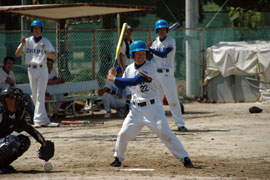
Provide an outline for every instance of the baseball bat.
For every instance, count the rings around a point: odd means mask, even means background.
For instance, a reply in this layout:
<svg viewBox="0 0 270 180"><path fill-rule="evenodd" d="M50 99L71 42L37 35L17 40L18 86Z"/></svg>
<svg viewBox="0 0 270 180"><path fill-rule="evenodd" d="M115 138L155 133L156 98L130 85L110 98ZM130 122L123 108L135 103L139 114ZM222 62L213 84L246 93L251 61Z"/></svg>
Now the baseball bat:
<svg viewBox="0 0 270 180"><path fill-rule="evenodd" d="M168 30L171 31L180 26L179 25L178 23L175 23L169 27Z"/></svg>
<svg viewBox="0 0 270 180"><path fill-rule="evenodd" d="M80 120L74 121L63 120L62 119L61 124L69 125L73 125L86 124L104 124L104 122L94 121L78 121Z"/></svg>
<svg viewBox="0 0 270 180"><path fill-rule="evenodd" d="M113 66L114 67L117 60L121 51L123 41L124 35L128 25L127 23L124 23L122 27L121 34L120 33L119 39L118 41L116 50L115 59Z"/></svg>

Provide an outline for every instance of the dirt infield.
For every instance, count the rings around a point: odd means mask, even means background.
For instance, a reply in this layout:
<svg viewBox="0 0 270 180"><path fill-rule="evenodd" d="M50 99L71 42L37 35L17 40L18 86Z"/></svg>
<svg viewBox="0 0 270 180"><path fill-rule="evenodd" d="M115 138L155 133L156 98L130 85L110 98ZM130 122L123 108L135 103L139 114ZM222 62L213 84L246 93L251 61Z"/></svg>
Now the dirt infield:
<svg viewBox="0 0 270 180"><path fill-rule="evenodd" d="M205 104L193 103L186 103L184 117L187 127L190 131L185 133L177 132L172 117L168 115L169 123L171 128L183 144L191 157L196 168L192 169L185 169L182 164L172 155L161 141L146 127L141 131L136 140L130 142L126 154L126 159L121 168L110 168L109 165L113 160L114 147L117 134L121 127L123 120L118 118L114 113L112 119L106 120L104 124L90 125L74 125L70 126L66 125L58 128L42 128L38 129L46 138L54 141L56 146L56 152L54 157L51 161L54 166L53 170L49 173L44 172L43 167L44 162L37 158L37 151L40 145L32 139L32 144L29 150L25 154L12 164L19 172L15 174L0 175L1 180L9 179L24 180L28 179L43 180L60 180L104 179L137 180L141 179L145 180L152 179L158 180L185 179L191 180L198 179L208 180L217 179L270 179L270 104L252 103ZM102 121L104 112L99 112L92 115L74 118L78 120L84 119ZM248 113L248 108L255 105L263 109L263 113L253 114Z"/></svg>

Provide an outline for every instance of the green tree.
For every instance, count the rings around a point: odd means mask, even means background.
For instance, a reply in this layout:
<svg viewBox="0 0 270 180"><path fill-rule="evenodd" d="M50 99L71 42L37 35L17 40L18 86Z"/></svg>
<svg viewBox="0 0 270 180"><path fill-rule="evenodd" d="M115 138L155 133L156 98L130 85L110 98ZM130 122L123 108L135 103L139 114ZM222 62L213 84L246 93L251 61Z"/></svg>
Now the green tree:
<svg viewBox="0 0 270 180"><path fill-rule="evenodd" d="M251 0L231 0L226 3L225 8L234 7L241 7L248 10L252 10L261 12L264 11L269 11L270 9L270 5L269 7L270 1L270 0L255 0L257 1ZM219 5L223 5L225 1L223 0L210 0L212 2L214 2ZM209 1L209 0L204 0L204 3Z"/></svg>
<svg viewBox="0 0 270 180"><path fill-rule="evenodd" d="M230 7L230 9L229 14L228 14L233 26L236 27L247 27L251 30L256 31L258 27L264 25L264 18L261 12L259 12L252 10L244 11L244 9L239 7Z"/></svg>

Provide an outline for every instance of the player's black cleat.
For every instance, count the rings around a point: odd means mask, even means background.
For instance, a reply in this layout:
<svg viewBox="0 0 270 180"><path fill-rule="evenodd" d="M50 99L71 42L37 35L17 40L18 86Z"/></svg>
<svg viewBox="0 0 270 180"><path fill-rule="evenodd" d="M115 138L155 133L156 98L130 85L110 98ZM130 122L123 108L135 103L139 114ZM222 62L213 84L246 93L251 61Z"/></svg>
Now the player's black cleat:
<svg viewBox="0 0 270 180"><path fill-rule="evenodd" d="M194 167L189 157L185 157L184 160L184 162L183 163L185 168L194 168Z"/></svg>
<svg viewBox="0 0 270 180"><path fill-rule="evenodd" d="M0 168L0 174L4 174L15 173L17 172L15 168L13 166L9 165L6 166L2 168Z"/></svg>
<svg viewBox="0 0 270 180"><path fill-rule="evenodd" d="M114 161L110 164L110 167L120 167L121 165L121 163L117 157L116 157Z"/></svg>
<svg viewBox="0 0 270 180"><path fill-rule="evenodd" d="M187 132L189 130L184 126L180 127L178 127L178 131L183 132Z"/></svg>

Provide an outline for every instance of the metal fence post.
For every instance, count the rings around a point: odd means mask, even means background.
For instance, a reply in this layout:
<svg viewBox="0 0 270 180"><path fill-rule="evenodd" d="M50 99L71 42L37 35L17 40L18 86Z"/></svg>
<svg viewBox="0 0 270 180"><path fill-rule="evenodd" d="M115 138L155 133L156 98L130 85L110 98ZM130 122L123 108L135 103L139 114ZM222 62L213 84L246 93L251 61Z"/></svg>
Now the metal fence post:
<svg viewBox="0 0 270 180"><path fill-rule="evenodd" d="M92 78L94 81L95 77L95 62L96 58L95 60L96 56L95 52L96 50L96 31L95 29L92 33Z"/></svg>
<svg viewBox="0 0 270 180"><path fill-rule="evenodd" d="M56 21L56 44L57 60L57 65L58 75L62 74L61 73L60 66L60 21L58 21L60 20Z"/></svg>
<svg viewBox="0 0 270 180"><path fill-rule="evenodd" d="M201 96L202 98L205 94L204 78L205 61L204 52L205 52L204 45L204 40L205 28L203 28L205 27L201 28L200 36L201 40L201 52L200 54L201 58L200 56L201 64Z"/></svg>

